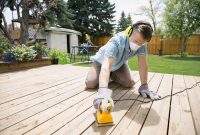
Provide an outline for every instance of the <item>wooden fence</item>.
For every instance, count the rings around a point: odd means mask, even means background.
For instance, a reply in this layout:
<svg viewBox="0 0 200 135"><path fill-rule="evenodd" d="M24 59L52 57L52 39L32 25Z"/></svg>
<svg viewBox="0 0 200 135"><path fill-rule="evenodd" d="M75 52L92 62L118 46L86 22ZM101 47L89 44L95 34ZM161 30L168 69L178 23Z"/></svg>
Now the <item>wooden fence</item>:
<svg viewBox="0 0 200 135"><path fill-rule="evenodd" d="M162 54L166 55L170 55L179 54L180 50L180 38L175 38L169 39L171 38L166 38L162 39L162 37L157 35L154 35L151 40L148 44L148 53L151 54L159 54L159 50L162 50ZM194 34L188 39L187 43L186 52L193 55L200 55L200 34ZM107 42L111 37L103 37L96 39L92 40L95 45L104 46Z"/></svg>

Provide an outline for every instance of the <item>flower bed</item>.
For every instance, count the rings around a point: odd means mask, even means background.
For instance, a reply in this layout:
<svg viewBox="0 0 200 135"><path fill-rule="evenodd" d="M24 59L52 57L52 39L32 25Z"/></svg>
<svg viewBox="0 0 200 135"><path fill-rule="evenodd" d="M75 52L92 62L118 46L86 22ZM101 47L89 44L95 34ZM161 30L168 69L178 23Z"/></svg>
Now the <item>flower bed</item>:
<svg viewBox="0 0 200 135"><path fill-rule="evenodd" d="M28 46L23 44L19 44L15 45L16 44L11 44L6 40L0 40L0 73L17 70L24 69L41 66L53 64L58 64L58 62L62 63L66 63L65 64L69 62L69 55L65 52L58 51L57 49L53 49L49 50L49 49L46 45L38 43L33 44Z"/></svg>
<svg viewBox="0 0 200 135"><path fill-rule="evenodd" d="M12 71L16 71L24 69L28 69L38 67L50 65L52 64L52 59L48 58L44 58L46 59L35 59L26 61L12 62L0 62L0 73L3 73Z"/></svg>

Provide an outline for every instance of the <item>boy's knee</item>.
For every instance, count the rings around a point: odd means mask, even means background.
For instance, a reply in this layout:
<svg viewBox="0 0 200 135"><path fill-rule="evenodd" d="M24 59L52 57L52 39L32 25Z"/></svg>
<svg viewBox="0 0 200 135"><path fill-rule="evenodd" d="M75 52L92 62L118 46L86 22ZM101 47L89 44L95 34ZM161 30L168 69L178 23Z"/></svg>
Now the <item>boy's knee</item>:
<svg viewBox="0 0 200 135"><path fill-rule="evenodd" d="M129 80L129 82L128 80L126 84L125 82L125 87L133 87L135 85L135 81L133 80Z"/></svg>
<svg viewBox="0 0 200 135"><path fill-rule="evenodd" d="M91 80L86 80L85 83L87 88L92 89L97 87L98 85L97 81Z"/></svg>

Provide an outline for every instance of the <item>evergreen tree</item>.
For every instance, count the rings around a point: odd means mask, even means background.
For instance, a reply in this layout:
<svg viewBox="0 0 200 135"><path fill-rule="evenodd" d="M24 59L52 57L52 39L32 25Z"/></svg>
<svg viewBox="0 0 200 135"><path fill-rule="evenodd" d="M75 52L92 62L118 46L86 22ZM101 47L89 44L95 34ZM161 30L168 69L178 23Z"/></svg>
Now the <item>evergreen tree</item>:
<svg viewBox="0 0 200 135"><path fill-rule="evenodd" d="M111 35L113 32L114 26L113 21L114 23L113 17L114 19L115 8L115 4L111 4L108 0L86 0L88 5L89 13L90 11L89 19L90 23L88 29L89 27L90 34L94 37L98 37L107 35Z"/></svg>
<svg viewBox="0 0 200 135"><path fill-rule="evenodd" d="M67 5L68 5L68 9L75 15L74 18L75 22L74 25L74 29L83 33L85 33L83 32L89 33L88 26L89 28L89 22L88 18L89 14L89 10L87 5L86 0L68 0Z"/></svg>
<svg viewBox="0 0 200 135"><path fill-rule="evenodd" d="M132 21L131 16L129 13L127 18L125 14L124 12L124 10L121 14L121 17L119 21L118 22L118 23L117 27L116 32L124 31L127 27L132 25Z"/></svg>
<svg viewBox="0 0 200 135"><path fill-rule="evenodd" d="M127 26L131 26L133 22L132 23L132 19L130 14L129 12L127 19Z"/></svg>
<svg viewBox="0 0 200 135"><path fill-rule="evenodd" d="M51 8L52 9L48 11L46 15L47 20L48 19L50 26L57 26L65 28L73 28L73 26L75 22L73 19L73 18L75 15L70 12L68 8L67 3L63 0L58 0L57 4L56 6Z"/></svg>
<svg viewBox="0 0 200 135"><path fill-rule="evenodd" d="M113 22L115 21L113 20L115 11L114 12L115 6L116 5L110 3L108 0L68 0L68 7L72 12L76 16L74 17L75 21L75 27L74 25L75 30L79 31L83 33L87 33L93 37L99 37L105 35L111 35L113 31L114 26Z"/></svg>

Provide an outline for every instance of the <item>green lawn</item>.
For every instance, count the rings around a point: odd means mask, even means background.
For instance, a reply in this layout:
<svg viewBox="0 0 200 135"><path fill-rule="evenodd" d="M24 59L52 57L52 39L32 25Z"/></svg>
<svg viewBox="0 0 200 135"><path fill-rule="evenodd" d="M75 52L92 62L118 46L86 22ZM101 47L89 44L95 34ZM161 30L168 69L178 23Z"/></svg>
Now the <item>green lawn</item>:
<svg viewBox="0 0 200 135"><path fill-rule="evenodd" d="M152 72L168 73L173 74L191 75L200 76L200 56L190 56L183 58L179 56L171 55L173 56L165 56L149 55L148 58L149 71ZM135 57L129 60L129 65L132 70L138 70L137 61L137 57ZM90 66L90 64L86 64L88 63L84 64L75 64L78 66Z"/></svg>
<svg viewBox="0 0 200 135"><path fill-rule="evenodd" d="M173 74L191 75L200 76L200 55L199 57L195 56L190 56L183 58L179 56L161 56L149 55L148 58L149 71L152 72L168 73ZM129 65L132 70L138 70L137 62L137 58L131 58L133 59L129 60Z"/></svg>

